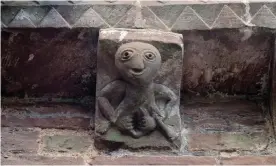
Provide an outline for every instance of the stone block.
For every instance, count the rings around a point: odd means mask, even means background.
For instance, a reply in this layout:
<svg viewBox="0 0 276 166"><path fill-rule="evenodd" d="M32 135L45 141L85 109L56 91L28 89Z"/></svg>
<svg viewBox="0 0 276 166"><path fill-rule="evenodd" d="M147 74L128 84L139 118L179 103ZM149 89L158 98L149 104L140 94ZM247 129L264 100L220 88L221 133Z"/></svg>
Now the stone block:
<svg viewBox="0 0 276 166"><path fill-rule="evenodd" d="M9 156L15 154L33 154L37 153L38 147L38 140L40 131L39 130L24 128L18 128L2 127L1 132L1 143L2 157L5 156Z"/></svg>
<svg viewBox="0 0 276 166"><path fill-rule="evenodd" d="M88 149L92 144L92 142L91 137L87 136L83 136L67 135L46 135L42 137L42 147L43 147L42 151L48 153L61 153L66 154L71 153L69 154L78 153L83 153L87 151Z"/></svg>
<svg viewBox="0 0 276 166"><path fill-rule="evenodd" d="M264 150L265 148L268 144L269 139L262 133L254 133L249 135L244 133L212 133L204 134L198 133L194 133L189 135L189 137L188 146L190 151L205 151L216 150L225 151L232 150L239 151L237 150L247 151L251 151L251 152Z"/></svg>
<svg viewBox="0 0 276 166"><path fill-rule="evenodd" d="M179 113L180 89L181 85L183 44L181 35L175 33L155 31L157 30L106 29L100 31L97 65L97 98L95 124L96 133L102 139L117 142L123 142L128 146L133 148L146 147L170 147L173 145L179 146L179 138L181 127L181 121Z"/></svg>

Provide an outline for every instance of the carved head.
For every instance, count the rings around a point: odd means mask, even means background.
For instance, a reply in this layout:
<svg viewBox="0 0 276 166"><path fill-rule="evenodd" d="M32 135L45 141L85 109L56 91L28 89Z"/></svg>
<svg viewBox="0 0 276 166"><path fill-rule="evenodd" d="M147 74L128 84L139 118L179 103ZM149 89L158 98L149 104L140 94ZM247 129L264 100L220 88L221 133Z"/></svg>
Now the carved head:
<svg viewBox="0 0 276 166"><path fill-rule="evenodd" d="M122 45L119 47L115 55L115 64L123 78L127 81L135 85L142 85L151 83L154 78L156 75L161 65L161 57L159 52L156 47L150 44L141 42L131 42Z"/></svg>

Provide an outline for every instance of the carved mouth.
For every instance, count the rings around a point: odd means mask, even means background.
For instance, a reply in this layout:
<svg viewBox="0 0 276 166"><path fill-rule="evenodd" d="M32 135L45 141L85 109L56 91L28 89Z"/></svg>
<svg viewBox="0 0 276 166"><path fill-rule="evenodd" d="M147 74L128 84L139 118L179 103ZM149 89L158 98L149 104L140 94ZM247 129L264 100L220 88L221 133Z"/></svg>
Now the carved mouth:
<svg viewBox="0 0 276 166"><path fill-rule="evenodd" d="M135 76L139 75L142 75L145 71L147 69L142 69L132 68L132 70L131 68L129 72L133 75L137 75Z"/></svg>

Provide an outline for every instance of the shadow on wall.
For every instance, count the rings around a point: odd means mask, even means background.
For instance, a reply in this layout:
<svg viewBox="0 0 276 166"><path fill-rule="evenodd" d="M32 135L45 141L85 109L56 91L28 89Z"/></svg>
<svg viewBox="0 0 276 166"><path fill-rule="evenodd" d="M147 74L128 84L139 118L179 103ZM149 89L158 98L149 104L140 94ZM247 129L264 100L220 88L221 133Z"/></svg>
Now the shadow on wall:
<svg viewBox="0 0 276 166"><path fill-rule="evenodd" d="M17 96L20 97L52 97L79 98L87 96L94 96L96 83L96 59L98 36L98 29L3 29L1 42L2 48L1 56L2 64L2 89L1 94L5 97ZM192 94L197 94L206 95L218 92L231 95L235 94L262 95L267 93L268 72L271 52L272 33L268 32L256 30L252 31L248 29L220 29L222 30L202 31L188 31L182 32L184 39L184 63L183 68L184 72L183 79L183 91Z"/></svg>

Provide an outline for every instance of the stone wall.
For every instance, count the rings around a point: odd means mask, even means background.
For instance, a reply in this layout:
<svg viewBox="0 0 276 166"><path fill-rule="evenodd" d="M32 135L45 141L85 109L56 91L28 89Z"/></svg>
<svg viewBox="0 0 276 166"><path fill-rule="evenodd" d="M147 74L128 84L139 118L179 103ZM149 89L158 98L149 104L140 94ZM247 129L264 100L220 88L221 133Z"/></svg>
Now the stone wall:
<svg viewBox="0 0 276 166"><path fill-rule="evenodd" d="M83 98L95 95L96 71L96 61L98 34L98 30L94 29L4 29L2 32L2 85L2 96L7 97L34 98ZM184 48L185 48L183 69L184 71L182 88L185 94L194 94L199 93L203 96L219 92L225 95L267 95L269 67L272 51L271 47L272 39L272 33L249 28L245 29L231 29L207 31L182 31L184 38Z"/></svg>

